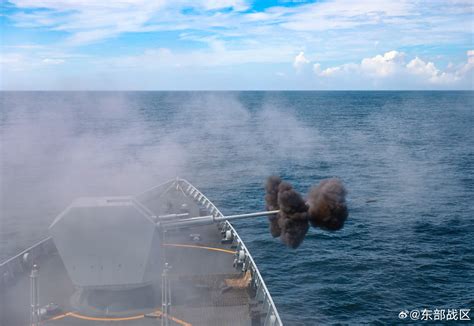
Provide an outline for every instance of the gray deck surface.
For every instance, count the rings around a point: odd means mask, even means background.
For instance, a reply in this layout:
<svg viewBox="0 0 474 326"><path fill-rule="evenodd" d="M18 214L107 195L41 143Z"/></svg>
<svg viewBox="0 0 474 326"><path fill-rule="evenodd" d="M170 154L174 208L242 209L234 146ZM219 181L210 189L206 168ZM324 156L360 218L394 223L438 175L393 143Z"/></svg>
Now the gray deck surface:
<svg viewBox="0 0 474 326"><path fill-rule="evenodd" d="M208 225L176 230L167 231L161 247L170 266L169 279L171 291L171 307L169 317L170 325L252 325L249 312L250 292L246 289L225 288L224 279L243 277L242 274L233 267L234 251L230 244L221 244L221 235L216 225ZM155 284L156 298L155 307L140 310L124 312L118 315L92 314L88 311L79 311L73 308L70 301L75 289L69 278L59 255L53 254L37 262L40 267L39 286L41 306L51 302L58 304L63 312L54 319L43 320L42 325L161 325L161 319L144 316L146 314L161 311L161 296L160 283ZM29 276L25 274L2 294L3 304L0 326L29 325ZM182 203L186 203L192 216L199 216L199 206L181 192L173 190L157 199L142 202L157 215L178 211ZM161 270L157 270L157 280L161 280ZM194 238L199 234L199 240Z"/></svg>

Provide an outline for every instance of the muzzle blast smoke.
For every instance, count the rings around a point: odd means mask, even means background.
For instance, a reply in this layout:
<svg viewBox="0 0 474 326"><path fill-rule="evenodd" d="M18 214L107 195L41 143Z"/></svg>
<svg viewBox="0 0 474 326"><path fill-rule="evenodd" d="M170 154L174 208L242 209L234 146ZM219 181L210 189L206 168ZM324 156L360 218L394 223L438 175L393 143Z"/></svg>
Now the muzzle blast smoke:
<svg viewBox="0 0 474 326"><path fill-rule="evenodd" d="M267 210L279 210L278 214L269 216L270 227L270 231L273 237L279 237L289 247L296 249L302 242L309 228L309 224L314 227L318 227L325 230L335 231L342 228L348 216L348 210L346 204L345 197L347 193L343 184L339 179L335 178L326 179L322 180L318 186L312 188L305 202L299 193L292 188L291 184L284 182L277 176L272 176L267 179L265 186L266 193L265 198Z"/></svg>

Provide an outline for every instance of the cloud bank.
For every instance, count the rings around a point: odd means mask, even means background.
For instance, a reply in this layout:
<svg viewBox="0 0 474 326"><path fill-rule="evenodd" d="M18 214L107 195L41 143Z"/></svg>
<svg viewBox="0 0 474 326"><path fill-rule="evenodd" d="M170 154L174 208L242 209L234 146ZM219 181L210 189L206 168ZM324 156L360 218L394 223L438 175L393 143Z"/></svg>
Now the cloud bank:
<svg viewBox="0 0 474 326"><path fill-rule="evenodd" d="M378 79L387 81L405 70L414 71L421 88L439 87L472 89L472 84L466 76L471 68L465 66L465 51L472 51L472 20L474 9L471 1L458 0L442 1L413 0L381 1L364 0L358 1L338 0L266 3L241 0L206 1L132 0L105 1L73 0L12 0L1 4L5 25L0 62L1 73L0 88L5 89L102 89L113 82L114 86L123 89L205 89L325 89L340 85L325 81L315 81L311 69L320 77L344 76L346 84L361 85L358 79L363 73L367 89L378 89ZM392 83L394 87L403 87L408 84L402 79ZM423 62L415 61L409 66L410 61L417 58ZM186 80L181 86L177 80Z"/></svg>
<svg viewBox="0 0 474 326"><path fill-rule="evenodd" d="M371 57L362 59L359 63L348 63L323 69L321 63L314 63L313 68L314 74L318 77L328 80L342 82L350 76L357 76L358 79L368 82L379 83L379 85L390 85L394 82L401 81L405 82L409 81L409 86L451 86L455 87L461 85L470 83L471 89L474 75L474 51L470 50L466 52L466 61L456 66L449 64L444 71L437 67L433 62L423 60L417 56L409 61L405 53L394 50ZM399 87L403 83L394 83Z"/></svg>

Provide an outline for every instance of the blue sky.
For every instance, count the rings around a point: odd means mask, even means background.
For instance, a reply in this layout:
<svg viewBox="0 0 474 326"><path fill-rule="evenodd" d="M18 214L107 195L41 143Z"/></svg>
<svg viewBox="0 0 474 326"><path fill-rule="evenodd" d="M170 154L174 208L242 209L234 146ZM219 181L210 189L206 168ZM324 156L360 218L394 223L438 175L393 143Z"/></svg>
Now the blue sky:
<svg viewBox="0 0 474 326"><path fill-rule="evenodd" d="M473 89L474 67L474 6L472 0L403 0L391 1L383 0L271 1L217 0L210 1L162 0L13 0L1 2L1 22L0 89L176 90L277 89Z"/></svg>

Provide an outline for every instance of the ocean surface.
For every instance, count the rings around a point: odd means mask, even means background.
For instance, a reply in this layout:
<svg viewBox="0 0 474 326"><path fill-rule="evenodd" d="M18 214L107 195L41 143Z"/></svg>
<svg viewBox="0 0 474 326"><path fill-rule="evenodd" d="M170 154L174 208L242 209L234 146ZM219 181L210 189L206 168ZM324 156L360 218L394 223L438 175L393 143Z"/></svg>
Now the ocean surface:
<svg viewBox="0 0 474 326"><path fill-rule="evenodd" d="M324 178L336 176L343 180L348 190L349 218L343 230L332 233L311 228L300 249L291 250L269 235L266 218L234 222L235 226L254 257L277 306L284 323L288 325L343 324L375 323L379 325L405 323L397 317L401 310L474 308L474 92L2 92L0 116L0 262L48 235L48 224L76 196L134 194L177 175L186 178L203 192L226 214L264 210L264 181L267 176L275 174L290 182L303 194Z"/></svg>

